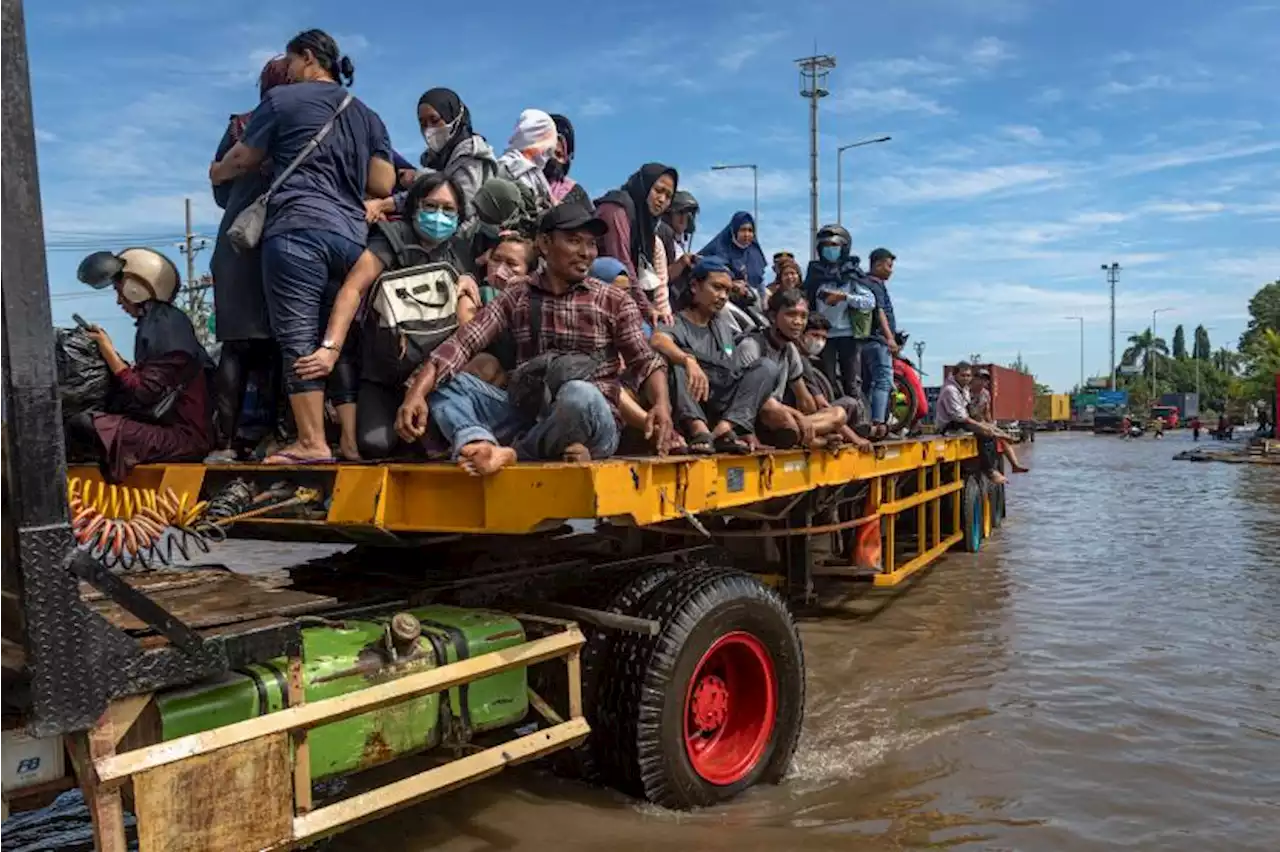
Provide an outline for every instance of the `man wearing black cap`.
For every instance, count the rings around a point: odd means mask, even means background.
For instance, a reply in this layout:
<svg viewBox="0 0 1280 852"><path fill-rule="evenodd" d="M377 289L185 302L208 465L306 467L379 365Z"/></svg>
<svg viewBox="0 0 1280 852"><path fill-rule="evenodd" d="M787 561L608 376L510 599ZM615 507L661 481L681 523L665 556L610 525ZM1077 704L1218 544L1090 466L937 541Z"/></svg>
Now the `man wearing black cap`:
<svg viewBox="0 0 1280 852"><path fill-rule="evenodd" d="M864 282L876 297L876 314L874 318L871 338L861 349L863 387L867 389L871 413L873 438L883 438L887 433L886 423L890 397L893 387L893 357L898 351L894 310L886 285L893 272L895 255L886 248L877 248L871 252L869 259L870 271Z"/></svg>
<svg viewBox="0 0 1280 852"><path fill-rule="evenodd" d="M509 286L471 321L435 350L414 381L397 416L397 430L406 441L418 441L425 432L430 414L465 469L482 476L518 460L584 460L610 457L616 450L619 438L620 358L625 364L631 386L640 387L650 404L644 433L658 451L666 447L671 423L665 364L644 339L638 308L627 292L587 277L596 254L596 240L607 228L604 222L579 205L563 204L549 210L541 220L536 244L546 264L538 273ZM569 378L556 386L554 398L535 420L515 405L502 390L462 371L469 359L489 346L503 331L510 331L516 342L518 364L512 382L522 366L542 355L562 356L560 372L582 372L582 379Z"/></svg>

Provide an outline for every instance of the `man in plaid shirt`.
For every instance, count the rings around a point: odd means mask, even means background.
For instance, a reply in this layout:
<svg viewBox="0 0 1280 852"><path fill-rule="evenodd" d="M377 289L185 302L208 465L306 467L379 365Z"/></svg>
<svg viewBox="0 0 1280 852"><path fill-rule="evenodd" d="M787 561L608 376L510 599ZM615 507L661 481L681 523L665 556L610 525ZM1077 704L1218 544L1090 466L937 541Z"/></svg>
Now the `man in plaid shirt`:
<svg viewBox="0 0 1280 852"><path fill-rule="evenodd" d="M644 339L639 311L626 291L587 277L604 222L576 204L557 205L542 218L537 243L546 265L538 273L509 287L434 352L414 380L397 415L396 430L405 441L418 441L426 431L429 412L464 468L482 476L518 460L585 460L610 457L617 449L621 426L618 408L623 363L632 387L640 387L650 404L644 433L658 451L665 447L672 425L665 364ZM462 371L470 360L508 330L515 339L519 364L549 351L604 356L590 381L565 381L545 414L534 424L510 402L505 391ZM541 323L535 340L530 314L536 300L539 304Z"/></svg>

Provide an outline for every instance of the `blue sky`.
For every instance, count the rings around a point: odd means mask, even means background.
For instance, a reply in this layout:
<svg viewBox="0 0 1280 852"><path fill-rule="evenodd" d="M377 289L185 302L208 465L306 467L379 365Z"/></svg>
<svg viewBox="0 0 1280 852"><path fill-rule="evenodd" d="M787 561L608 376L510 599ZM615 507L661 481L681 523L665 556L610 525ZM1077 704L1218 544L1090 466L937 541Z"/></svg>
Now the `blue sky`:
<svg viewBox="0 0 1280 852"><path fill-rule="evenodd" d="M109 296L91 294L74 282L74 266L93 241L118 249L120 237L140 237L172 251L182 231L183 197L195 200L197 231L212 236L219 218L207 187L207 164L231 114L254 106L257 70L299 30L314 26L331 31L356 64L356 93L383 116L398 150L415 160L422 147L414 109L422 90L449 85L470 105L477 129L500 149L525 106L565 112L577 125L576 177L598 196L650 159L674 164L703 207L698 232L709 239L737 209L751 209L751 172L710 172L712 164L754 162L760 165L760 235L767 254L784 247L807 257L808 195L807 103L799 96L795 59L817 48L838 58L821 111L821 219L835 220L835 146L889 133L893 141L845 152L844 213L860 255L885 244L899 255L893 289L900 326L927 342L924 365L935 381L942 365L975 352L1002 362L1021 352L1043 381L1061 390L1075 383L1079 370L1079 326L1066 315L1084 315L1087 372L1107 371L1107 293L1100 263L1122 263L1117 326L1123 332L1147 327L1154 308L1176 308L1159 318L1162 335L1178 323L1208 325L1213 345L1234 344L1246 320L1246 301L1262 282L1280 276L1280 13L1279 2L1069 2L1065 0L897 0L891 3L765 2L466 4L354 6L348 2L98 2L26 3L44 210L56 322L67 323L73 310L106 324L122 344L132 336Z"/></svg>

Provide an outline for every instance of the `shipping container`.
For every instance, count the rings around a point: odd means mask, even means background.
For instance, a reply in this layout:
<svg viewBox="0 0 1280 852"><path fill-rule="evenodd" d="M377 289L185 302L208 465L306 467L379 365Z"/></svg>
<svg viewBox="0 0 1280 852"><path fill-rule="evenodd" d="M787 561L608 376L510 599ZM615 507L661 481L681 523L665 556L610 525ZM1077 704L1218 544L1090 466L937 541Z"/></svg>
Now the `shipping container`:
<svg viewBox="0 0 1280 852"><path fill-rule="evenodd" d="M1124 407L1128 405L1128 391L1122 390L1104 390L1097 393L1097 405L1101 406Z"/></svg>
<svg viewBox="0 0 1280 852"><path fill-rule="evenodd" d="M1069 420L1071 416L1071 397L1067 394L1040 394L1035 397L1035 419L1039 422L1061 422Z"/></svg>
<svg viewBox="0 0 1280 852"><path fill-rule="evenodd" d="M975 372L985 369L991 373L992 417L999 425L1016 421L1033 421L1035 416L1035 378L999 364L974 365ZM944 377L949 377L954 370L954 365L946 365L944 369Z"/></svg>
<svg viewBox="0 0 1280 852"><path fill-rule="evenodd" d="M1160 404L1164 406L1171 406L1177 409L1181 420L1188 420L1199 415L1199 403L1198 394L1194 392L1183 392L1179 393L1168 393L1161 395Z"/></svg>

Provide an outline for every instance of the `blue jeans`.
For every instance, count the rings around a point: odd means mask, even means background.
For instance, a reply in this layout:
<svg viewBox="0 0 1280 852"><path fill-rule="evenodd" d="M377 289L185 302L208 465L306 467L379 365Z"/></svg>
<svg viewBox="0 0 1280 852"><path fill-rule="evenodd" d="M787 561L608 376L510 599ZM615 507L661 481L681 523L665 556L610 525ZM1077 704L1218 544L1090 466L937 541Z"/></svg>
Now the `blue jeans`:
<svg viewBox="0 0 1280 852"><path fill-rule="evenodd" d="M569 381L562 386L546 415L533 424L509 402L506 392L470 374L462 372L432 392L428 401L431 416L456 456L464 445L478 441L514 446L520 461L560 460L569 444L584 444L593 459L607 458L617 451L619 431L610 405L599 389L586 381Z"/></svg>
<svg viewBox="0 0 1280 852"><path fill-rule="evenodd" d="M304 380L297 377L292 364L299 358L311 354L319 345L335 298L348 272L363 251L363 247L342 235L322 230L309 229L290 231L269 236L262 243L263 282L272 332L281 352L286 390L290 395L321 390L330 385L330 397L335 403L354 402L358 393L358 372L351 366L354 359L354 335L350 335L339 362L329 379Z"/></svg>
<svg viewBox="0 0 1280 852"><path fill-rule="evenodd" d="M887 417L890 395L893 385L893 362L886 343L876 340L869 340L863 344L859 353L862 362L863 384L864 388L869 388L869 398L871 419L873 423L884 423Z"/></svg>

